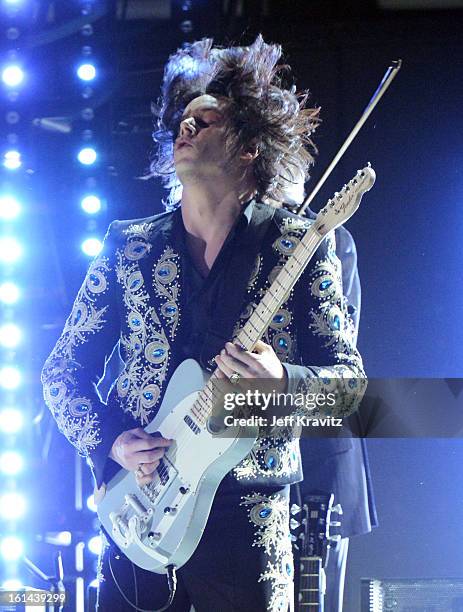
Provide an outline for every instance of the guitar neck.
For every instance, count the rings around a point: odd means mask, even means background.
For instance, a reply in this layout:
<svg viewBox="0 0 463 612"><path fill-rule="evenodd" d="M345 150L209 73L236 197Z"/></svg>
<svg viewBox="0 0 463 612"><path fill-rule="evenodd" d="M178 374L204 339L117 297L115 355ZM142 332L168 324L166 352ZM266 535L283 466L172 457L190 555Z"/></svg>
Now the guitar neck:
<svg viewBox="0 0 463 612"><path fill-rule="evenodd" d="M322 565L322 559L319 557L307 557L301 556L300 561L299 586L297 603L299 612L324 612L324 593L325 589L324 576L324 571Z"/></svg>
<svg viewBox="0 0 463 612"><path fill-rule="evenodd" d="M322 241L324 237L312 226L305 233L291 256L279 272L264 296L254 310L247 322L236 337L236 341L248 351L252 351L255 345L265 332L279 308L286 299ZM291 243L297 239L293 238L280 238L280 240L287 240Z"/></svg>

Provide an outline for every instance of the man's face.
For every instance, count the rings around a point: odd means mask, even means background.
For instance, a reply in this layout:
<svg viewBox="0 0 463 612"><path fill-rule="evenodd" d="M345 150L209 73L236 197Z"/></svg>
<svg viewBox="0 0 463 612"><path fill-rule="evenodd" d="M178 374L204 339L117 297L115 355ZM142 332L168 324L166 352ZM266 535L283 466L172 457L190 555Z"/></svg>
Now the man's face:
<svg viewBox="0 0 463 612"><path fill-rule="evenodd" d="M179 132L174 144L174 160L177 174L182 183L189 176L204 180L222 177L227 170L227 159L225 147L225 125L227 101L207 94L193 99L184 110Z"/></svg>

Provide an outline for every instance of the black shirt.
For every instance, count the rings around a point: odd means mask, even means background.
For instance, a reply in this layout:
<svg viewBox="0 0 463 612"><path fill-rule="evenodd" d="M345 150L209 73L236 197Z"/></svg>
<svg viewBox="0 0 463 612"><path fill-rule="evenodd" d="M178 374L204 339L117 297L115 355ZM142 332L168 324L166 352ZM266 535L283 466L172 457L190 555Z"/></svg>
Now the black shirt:
<svg viewBox="0 0 463 612"><path fill-rule="evenodd" d="M232 266L240 264L240 245L250 238L247 231L255 200L251 200L248 204L244 204L242 211L230 231L219 252L207 277L203 277L196 268L190 254L186 241L186 231L184 226L180 206L174 213L172 238L174 247L181 257L182 276L181 297L181 319L179 327L179 343L182 349L183 359L193 358L200 362L203 368L212 369L212 364L208 362L215 356L208 347L207 333L213 321L214 312L218 309L226 307L227 296L237 289L227 284L227 275ZM232 338L223 337L223 345Z"/></svg>

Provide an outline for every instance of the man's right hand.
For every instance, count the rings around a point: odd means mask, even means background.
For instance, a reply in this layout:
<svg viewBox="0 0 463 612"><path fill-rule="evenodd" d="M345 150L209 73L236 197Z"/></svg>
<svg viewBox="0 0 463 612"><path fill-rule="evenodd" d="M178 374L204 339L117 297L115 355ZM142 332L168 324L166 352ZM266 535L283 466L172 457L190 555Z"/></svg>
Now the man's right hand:
<svg viewBox="0 0 463 612"><path fill-rule="evenodd" d="M109 456L120 465L127 470L135 472L137 481L140 486L145 485L152 481L153 475L161 460L167 448L172 444L172 440L165 439L159 433L151 434L147 434L143 428L136 428L124 432L118 436L112 446Z"/></svg>

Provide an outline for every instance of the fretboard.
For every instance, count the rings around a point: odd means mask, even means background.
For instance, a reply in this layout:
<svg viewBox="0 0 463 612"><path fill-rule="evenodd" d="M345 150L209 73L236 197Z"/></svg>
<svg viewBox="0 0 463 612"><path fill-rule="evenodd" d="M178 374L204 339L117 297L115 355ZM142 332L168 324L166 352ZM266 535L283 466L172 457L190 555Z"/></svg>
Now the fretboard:
<svg viewBox="0 0 463 612"><path fill-rule="evenodd" d="M324 589L322 573L322 561L320 557L300 557L300 567L298 591L296 599L299 612L323 612L324 608L323 601L324 597L323 593Z"/></svg>

